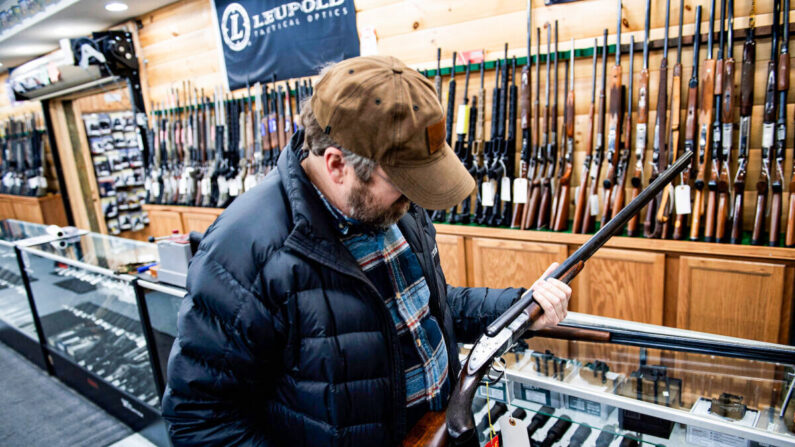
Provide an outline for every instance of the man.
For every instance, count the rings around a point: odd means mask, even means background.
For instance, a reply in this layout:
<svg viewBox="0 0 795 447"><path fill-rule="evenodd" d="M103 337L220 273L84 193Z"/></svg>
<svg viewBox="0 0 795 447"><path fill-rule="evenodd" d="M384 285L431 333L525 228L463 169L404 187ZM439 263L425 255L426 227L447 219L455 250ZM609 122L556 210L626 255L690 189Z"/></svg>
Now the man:
<svg viewBox="0 0 795 447"><path fill-rule="evenodd" d="M459 372L457 342L473 342L489 323L519 297L523 290L447 287L439 262L434 229L424 209L446 209L460 202L474 190L474 182L445 141L444 114L430 81L392 57L360 57L341 62L323 73L312 98L302 108L301 119L306 131L296 134L263 184L235 200L207 231L189 268L187 296L179 312L178 335L171 353L163 410L174 445L380 446L397 444L426 411L444 409ZM534 328L557 324L565 315L571 289L552 278L534 283L534 296L546 313Z"/></svg>

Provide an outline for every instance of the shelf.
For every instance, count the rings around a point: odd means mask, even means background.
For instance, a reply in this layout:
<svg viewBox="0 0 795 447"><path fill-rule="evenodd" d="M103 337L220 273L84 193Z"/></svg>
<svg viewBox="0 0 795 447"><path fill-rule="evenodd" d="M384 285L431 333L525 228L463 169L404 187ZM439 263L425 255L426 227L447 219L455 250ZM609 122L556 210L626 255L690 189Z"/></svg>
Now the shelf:
<svg viewBox="0 0 795 447"><path fill-rule="evenodd" d="M615 236L606 243L604 247L635 249L668 253L709 255L776 260L795 261L795 249L778 247L740 245L699 242L635 238L623 236ZM520 230L503 228L494 228L469 225L435 224L438 233L443 234L470 237L484 237L525 241L578 245L585 243L593 235L587 235L547 231Z"/></svg>

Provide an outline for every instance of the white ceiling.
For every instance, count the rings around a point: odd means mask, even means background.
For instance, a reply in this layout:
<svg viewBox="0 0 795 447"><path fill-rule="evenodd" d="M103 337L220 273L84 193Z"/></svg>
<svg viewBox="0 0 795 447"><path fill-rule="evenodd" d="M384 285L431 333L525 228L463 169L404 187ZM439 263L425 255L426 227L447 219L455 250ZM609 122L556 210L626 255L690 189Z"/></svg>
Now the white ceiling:
<svg viewBox="0 0 795 447"><path fill-rule="evenodd" d="M111 0L63 0L51 5L37 15L25 20L0 37L0 72L7 70L58 48L60 39L86 36L95 31L100 31L174 2L174 0L116 0L126 3L129 8L122 12L112 12L105 10L105 4Z"/></svg>

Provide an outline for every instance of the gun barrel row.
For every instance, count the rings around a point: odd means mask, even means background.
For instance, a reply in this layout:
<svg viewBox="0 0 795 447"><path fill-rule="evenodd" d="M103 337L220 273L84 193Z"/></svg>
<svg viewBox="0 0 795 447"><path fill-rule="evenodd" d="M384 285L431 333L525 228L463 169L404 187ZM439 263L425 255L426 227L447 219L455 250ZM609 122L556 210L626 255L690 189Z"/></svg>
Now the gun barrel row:
<svg viewBox="0 0 795 447"><path fill-rule="evenodd" d="M754 27L753 10L746 30L734 30L734 0L711 0L707 36L701 36L702 6L696 6L694 36L683 36L684 6L680 0L676 55L670 84L668 56L670 0L666 1L665 33L660 64L655 79L657 97L649 167L644 159L648 149L647 127L650 102L649 49L650 0L646 2L646 25L642 67L638 75L637 103L633 103L634 35L627 46L620 42L622 1L618 0L618 20L615 44L608 45L608 29L604 31L601 47L595 38L593 47L576 49L573 38L568 50L558 51L558 21L535 28L537 51L531 55L533 29L529 9L527 24L527 53L521 73L521 90L515 84L517 59L509 57L506 43L504 57L495 61L496 73L491 98L491 136L489 140L469 120L484 122L485 90L469 99L466 92L456 108L455 73L463 67L468 83L471 66L479 68L481 86L487 61L452 63L446 106L448 124L458 118L455 135L448 131L448 141L477 182L477 191L461 205L431 216L438 223L474 223L487 226L589 233L606 224L623 208L627 193L630 199L687 151L695 153L690 168L646 206L642 232L645 237L713 242L795 246L795 161L788 173L784 166L787 150L787 96L789 80L789 0L776 0L770 32L771 51L767 69L760 159L752 169L758 173L753 209L744 207L745 183L748 169L756 41L762 37ZM588 128L579 131L584 141L584 161L576 188L572 167L575 149L575 100L574 64L576 56L593 56L591 100L588 115ZM733 46L737 31L744 31L741 79L736 79ZM692 77L683 83L682 46L692 41ZM563 113L558 109L559 64L565 66ZM638 216L627 223L627 236L638 236ZM615 48L615 65L607 72L608 48ZM622 52L628 53L629 75L622 73ZM743 227L743 215L754 215L753 229ZM441 65L436 70L438 92L441 99ZM546 34L546 52L541 49L542 28ZM704 38L708 46L704 56L698 51ZM516 120L521 122L521 136L516 137ZM735 100L735 85L739 80L739 100ZM686 113L683 130L680 126L682 110ZM542 81L539 70L543 63L546 75ZM740 108L739 122L735 122L735 108ZM596 71L601 51L601 74ZM785 192L789 209L783 211ZM602 81L597 95L596 76ZM569 221L569 208L573 207L573 221ZM633 107L636 112L632 138ZM530 74L535 63L535 80ZM540 85L545 84L542 100Z"/></svg>

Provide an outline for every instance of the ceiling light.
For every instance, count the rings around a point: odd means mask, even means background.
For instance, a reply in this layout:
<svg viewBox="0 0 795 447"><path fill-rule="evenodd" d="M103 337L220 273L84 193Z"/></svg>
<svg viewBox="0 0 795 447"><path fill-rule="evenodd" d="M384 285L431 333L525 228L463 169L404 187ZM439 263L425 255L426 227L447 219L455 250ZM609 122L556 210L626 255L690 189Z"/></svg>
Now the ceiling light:
<svg viewBox="0 0 795 447"><path fill-rule="evenodd" d="M120 2L110 2L105 5L105 9L112 12L119 12L126 11L128 8L127 4Z"/></svg>

